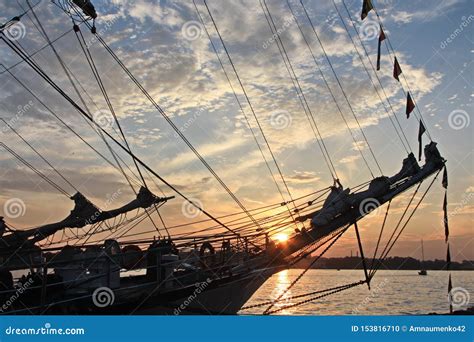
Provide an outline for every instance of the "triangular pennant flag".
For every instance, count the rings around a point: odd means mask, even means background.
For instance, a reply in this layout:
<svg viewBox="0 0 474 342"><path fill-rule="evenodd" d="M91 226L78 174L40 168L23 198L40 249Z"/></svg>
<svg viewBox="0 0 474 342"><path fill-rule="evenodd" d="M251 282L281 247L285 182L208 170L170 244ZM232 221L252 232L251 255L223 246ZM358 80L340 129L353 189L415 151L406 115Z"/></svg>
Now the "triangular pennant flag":
<svg viewBox="0 0 474 342"><path fill-rule="evenodd" d="M445 242L447 242L448 241L449 233L448 214L447 213L447 192L445 192L444 200L443 205L444 217L445 235Z"/></svg>
<svg viewBox="0 0 474 342"><path fill-rule="evenodd" d="M442 185L446 190L448 186L448 180L447 169L445 165L444 167L442 183Z"/></svg>
<svg viewBox="0 0 474 342"><path fill-rule="evenodd" d="M447 270L450 270L451 265L451 261L450 248L448 243L447 253L446 260L446 264Z"/></svg>
<svg viewBox="0 0 474 342"><path fill-rule="evenodd" d="M451 272L449 275L448 288L448 296L449 302L450 312L451 314L453 310L452 301L452 297L451 293L452 287Z"/></svg>
<svg viewBox="0 0 474 342"><path fill-rule="evenodd" d="M385 34L381 25L380 26L380 31L378 43L378 47L377 64L377 70L380 70L380 66L381 52L381 48L382 40L383 42L386 38Z"/></svg>
<svg viewBox="0 0 474 342"><path fill-rule="evenodd" d="M401 68L398 61L396 57L395 57L394 61L394 65L393 76L398 82L399 80L399 76L402 72Z"/></svg>
<svg viewBox="0 0 474 342"><path fill-rule="evenodd" d="M364 0L361 14L361 19L364 20L367 16L370 11L373 10L373 6L371 2L371 0Z"/></svg>
<svg viewBox="0 0 474 342"><path fill-rule="evenodd" d="M415 105L413 101L409 92L407 94L406 112L407 119L408 118L410 117L410 113L414 110L415 106Z"/></svg>
<svg viewBox="0 0 474 342"><path fill-rule="evenodd" d="M421 161L422 151L422 136L426 129L421 120L420 118L420 123L418 135L419 149L419 161Z"/></svg>

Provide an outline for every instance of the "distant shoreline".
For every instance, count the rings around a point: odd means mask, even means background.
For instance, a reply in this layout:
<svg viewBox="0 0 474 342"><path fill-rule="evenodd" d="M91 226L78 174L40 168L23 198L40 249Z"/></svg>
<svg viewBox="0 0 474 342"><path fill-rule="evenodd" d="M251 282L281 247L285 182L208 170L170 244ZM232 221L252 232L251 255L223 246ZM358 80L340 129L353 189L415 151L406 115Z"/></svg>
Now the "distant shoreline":
<svg viewBox="0 0 474 342"><path fill-rule="evenodd" d="M433 260L427 260L422 263L421 261L410 257L391 257L385 259L381 264L379 269L384 270L418 270L422 269L435 271L436 270L447 270L447 266L446 261L437 259ZM338 270L363 269L363 265L360 257L356 257L329 258L322 258L309 268L318 269L334 269ZM474 261L470 260L465 260L462 262L451 262L450 270L463 270L470 271L474 270ZM311 256L295 264L292 268L300 269L307 268L313 259ZM366 262L369 268L374 264L379 263L379 259L366 259Z"/></svg>

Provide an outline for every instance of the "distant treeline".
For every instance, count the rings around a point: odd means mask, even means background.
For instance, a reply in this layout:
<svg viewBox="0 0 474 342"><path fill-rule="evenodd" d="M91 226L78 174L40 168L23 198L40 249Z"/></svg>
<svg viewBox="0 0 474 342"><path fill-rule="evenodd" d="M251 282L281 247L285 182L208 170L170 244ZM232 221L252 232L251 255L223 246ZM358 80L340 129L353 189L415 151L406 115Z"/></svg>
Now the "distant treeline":
<svg viewBox="0 0 474 342"><path fill-rule="evenodd" d="M422 269L431 270L446 270L446 261L437 259L433 260L427 260L422 263L421 261L410 257L390 257L385 259L379 269L400 270L418 270ZM344 257L340 258L321 258L311 267L318 269L362 269L363 267L360 257ZM465 260L461 262L451 262L450 270L474 270L474 260ZM306 268L313 259L310 257L302 260L292 268ZM365 259L369 268L370 268L374 259ZM374 262L379 262L376 258Z"/></svg>

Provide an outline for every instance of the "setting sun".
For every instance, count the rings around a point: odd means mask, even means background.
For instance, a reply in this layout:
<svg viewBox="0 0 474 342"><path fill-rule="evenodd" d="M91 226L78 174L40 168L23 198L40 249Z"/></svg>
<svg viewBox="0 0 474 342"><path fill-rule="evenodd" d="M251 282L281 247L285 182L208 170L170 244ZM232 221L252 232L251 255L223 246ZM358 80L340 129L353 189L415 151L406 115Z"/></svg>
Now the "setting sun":
<svg viewBox="0 0 474 342"><path fill-rule="evenodd" d="M285 233L279 233L274 236L274 238L279 242L286 242L288 240L289 236Z"/></svg>

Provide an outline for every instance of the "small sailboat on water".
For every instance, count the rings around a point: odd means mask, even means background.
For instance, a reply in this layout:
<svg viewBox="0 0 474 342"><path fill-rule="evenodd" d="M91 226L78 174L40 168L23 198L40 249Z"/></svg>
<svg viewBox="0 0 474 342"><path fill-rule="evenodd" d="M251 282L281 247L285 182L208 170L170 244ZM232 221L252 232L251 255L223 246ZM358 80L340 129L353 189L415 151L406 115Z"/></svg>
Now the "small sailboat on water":
<svg viewBox="0 0 474 342"><path fill-rule="evenodd" d="M424 266L424 255L423 240L421 240L422 259L421 264L421 270L417 273L422 276L426 276L427 275L427 271Z"/></svg>

